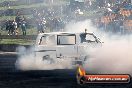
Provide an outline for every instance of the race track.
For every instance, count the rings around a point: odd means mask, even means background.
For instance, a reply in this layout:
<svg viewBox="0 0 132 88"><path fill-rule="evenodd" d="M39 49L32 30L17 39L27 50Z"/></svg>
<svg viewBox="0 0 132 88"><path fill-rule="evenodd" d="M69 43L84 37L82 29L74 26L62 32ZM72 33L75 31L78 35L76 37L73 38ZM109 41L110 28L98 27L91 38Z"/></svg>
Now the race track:
<svg viewBox="0 0 132 88"><path fill-rule="evenodd" d="M132 83L128 84L89 84L81 86L76 83L76 78L75 76L76 70L58 70L42 71L20 71L16 69L15 70L15 65L14 65L17 58L17 55L7 55L9 54L3 55L1 53L0 58L0 88L132 88Z"/></svg>

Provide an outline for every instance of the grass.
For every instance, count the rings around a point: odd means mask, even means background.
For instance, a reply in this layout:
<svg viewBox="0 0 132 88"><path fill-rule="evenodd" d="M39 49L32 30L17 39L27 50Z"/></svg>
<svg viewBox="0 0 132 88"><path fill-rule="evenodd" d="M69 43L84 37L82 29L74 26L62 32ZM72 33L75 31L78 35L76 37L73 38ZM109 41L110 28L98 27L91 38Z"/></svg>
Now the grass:
<svg viewBox="0 0 132 88"><path fill-rule="evenodd" d="M26 45L31 45L35 44L35 40L30 40L18 39L2 39L1 41L0 39L0 44L13 44Z"/></svg>
<svg viewBox="0 0 132 88"><path fill-rule="evenodd" d="M7 1L18 1L16 0L0 0L0 3Z"/></svg>
<svg viewBox="0 0 132 88"><path fill-rule="evenodd" d="M55 3L51 5L44 3L39 3L27 5L22 5L14 6L10 6L10 8L8 7L0 7L0 10L15 9L19 9L26 8L36 8L41 7L39 8L43 7L47 7L59 5L65 4L65 2L64 1L60 1L60 3Z"/></svg>

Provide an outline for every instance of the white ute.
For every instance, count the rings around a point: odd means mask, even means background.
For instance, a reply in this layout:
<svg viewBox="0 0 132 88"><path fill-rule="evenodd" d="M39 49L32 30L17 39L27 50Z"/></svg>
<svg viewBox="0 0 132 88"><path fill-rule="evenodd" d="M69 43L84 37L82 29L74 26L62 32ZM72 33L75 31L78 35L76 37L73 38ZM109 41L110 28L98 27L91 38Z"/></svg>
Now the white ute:
<svg viewBox="0 0 132 88"><path fill-rule="evenodd" d="M92 47L101 46L102 44L99 39L100 38L98 38L92 33L85 33L87 32L77 33L61 32L52 32L50 33L42 33L38 35L36 42L35 49L35 53L36 57L40 57L40 61L43 61L45 63L51 63L49 64L56 63L55 60L69 59L71 60L71 64L74 65L81 64L82 66L84 62L85 64L85 62L89 57L88 52L85 52Z"/></svg>

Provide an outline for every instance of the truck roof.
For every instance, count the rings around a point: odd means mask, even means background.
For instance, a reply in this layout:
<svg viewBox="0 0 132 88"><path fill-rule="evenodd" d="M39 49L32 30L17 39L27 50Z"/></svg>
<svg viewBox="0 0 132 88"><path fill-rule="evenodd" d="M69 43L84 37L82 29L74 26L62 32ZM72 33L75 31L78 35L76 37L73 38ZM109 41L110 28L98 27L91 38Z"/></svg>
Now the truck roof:
<svg viewBox="0 0 132 88"><path fill-rule="evenodd" d="M75 33L77 32L51 32L49 33L41 33L38 35L47 35L45 34L49 35L53 35L64 34L80 34L85 32ZM86 33L89 34L94 34L92 33Z"/></svg>

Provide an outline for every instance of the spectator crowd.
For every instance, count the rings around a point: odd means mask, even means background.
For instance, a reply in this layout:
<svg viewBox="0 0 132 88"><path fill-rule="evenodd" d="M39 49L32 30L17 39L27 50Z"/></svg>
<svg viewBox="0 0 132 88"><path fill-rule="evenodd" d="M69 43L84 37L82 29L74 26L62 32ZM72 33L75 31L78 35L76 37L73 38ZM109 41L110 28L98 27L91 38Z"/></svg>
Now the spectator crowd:
<svg viewBox="0 0 132 88"><path fill-rule="evenodd" d="M102 9L101 13L105 13L100 17L97 17L93 19L92 20L93 24L100 30L106 31L109 32L114 32L114 33L118 32L123 33L126 31L131 32L132 30L132 5L131 0L83 0L85 1L84 3L77 1L71 0L69 5L65 5L53 7L49 7L38 9L34 9L32 10L32 14L33 18L32 21L27 21L29 20L20 14L22 13L18 11L16 16L14 20L8 20L5 22L6 28L7 32L8 30L8 35L18 35L18 34L21 28L21 30L23 35L26 35L27 33L27 25L31 24L29 23L34 23L33 26L35 26L38 32L39 33L43 33L47 31L45 30L56 31L63 31L65 25L72 20L81 20L82 18L87 19L87 18L84 14L85 12L89 12L89 10ZM96 14L98 14L97 12Z"/></svg>
<svg viewBox="0 0 132 88"><path fill-rule="evenodd" d="M5 23L6 30L8 31L8 35L18 35L19 29L21 29L24 36L25 34L26 36L26 21L24 16L22 17L21 17L19 12L18 11L17 15L14 20L7 20Z"/></svg>
<svg viewBox="0 0 132 88"><path fill-rule="evenodd" d="M121 2L121 0L116 0L119 2L113 6L109 3L107 3L107 6L105 6L107 9L108 10L104 12L106 13L101 17L97 19L94 21L96 25L99 29L102 29L108 32L109 31L116 33L118 32L123 33L128 32L132 32L132 6L130 0L126 0Z"/></svg>

